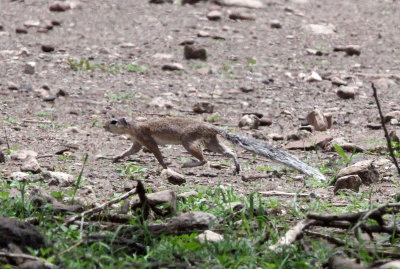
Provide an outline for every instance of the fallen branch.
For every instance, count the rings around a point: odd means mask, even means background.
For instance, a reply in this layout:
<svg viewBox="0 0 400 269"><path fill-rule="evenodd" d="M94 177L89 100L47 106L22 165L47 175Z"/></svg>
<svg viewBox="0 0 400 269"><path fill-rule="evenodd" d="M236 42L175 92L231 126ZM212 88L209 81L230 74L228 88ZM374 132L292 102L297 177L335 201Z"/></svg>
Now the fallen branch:
<svg viewBox="0 0 400 269"><path fill-rule="evenodd" d="M382 125L387 143L388 148L392 159L397 169L397 171L400 177L400 168L394 153L388 131L387 131L385 123L384 118L379 101L379 100L377 96L377 90L373 82L371 85L371 86L373 90L373 95L375 99L379 113L381 121L381 125Z"/></svg>
<svg viewBox="0 0 400 269"><path fill-rule="evenodd" d="M277 191L266 191L264 192L258 192L261 194L265 196L281 196L296 197L294 196L301 197L307 197L310 195L306 193L292 193Z"/></svg>
<svg viewBox="0 0 400 269"><path fill-rule="evenodd" d="M50 124L53 122L51 121L46 121L34 120L24 119L23 122L26 123L42 124Z"/></svg>
<svg viewBox="0 0 400 269"><path fill-rule="evenodd" d="M339 239L333 237L329 235L324 234L310 231L305 231L305 234L316 237L324 239L331 243L332 243L338 246L345 246L346 244L345 242Z"/></svg>
<svg viewBox="0 0 400 269"><path fill-rule="evenodd" d="M42 262L45 268L55 268L55 265L49 262L43 260L35 256L30 255L26 254L18 253L12 253L0 252L0 257L18 258L27 259Z"/></svg>
<svg viewBox="0 0 400 269"><path fill-rule="evenodd" d="M272 250L277 250L278 248L291 245L295 241L302 236L304 230L313 225L317 221L304 221L304 220L297 223L297 225L287 231L284 236L280 238L276 244L270 246L269 249Z"/></svg>
<svg viewBox="0 0 400 269"><path fill-rule="evenodd" d="M389 203L386 203L373 209L365 213L365 214L356 224L352 229L356 237L356 238L360 240L359 230L360 226L369 218L374 215L377 217L375 218L380 225L384 225L384 221L382 217L382 215L385 213L380 211L382 211L387 207Z"/></svg>
<svg viewBox="0 0 400 269"><path fill-rule="evenodd" d="M92 215L92 214L100 212L114 204L119 202L125 199L134 194L136 194L137 191L136 188L127 192L121 196L113 199L107 202L106 202L99 206L89 210L85 211L78 215L76 215L70 218L64 222L65 227L66 226L81 218L82 219L86 216Z"/></svg>

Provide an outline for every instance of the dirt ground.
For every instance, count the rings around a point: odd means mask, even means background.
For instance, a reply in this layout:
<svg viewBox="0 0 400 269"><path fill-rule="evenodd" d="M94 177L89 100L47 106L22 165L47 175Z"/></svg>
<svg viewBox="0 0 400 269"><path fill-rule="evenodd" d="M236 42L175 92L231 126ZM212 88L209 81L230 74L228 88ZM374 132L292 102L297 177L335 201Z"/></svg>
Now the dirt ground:
<svg viewBox="0 0 400 269"><path fill-rule="evenodd" d="M48 10L53 1L37 0L17 1L1 0L0 5L0 75L0 114L2 150L6 154L6 139L11 148L30 149L38 152L41 168L67 172L77 177L82 167L82 157L86 152L90 156L84 170L84 185L78 195L90 197L91 202L102 202L117 193L122 193L127 180L109 160L94 160L96 155L114 155L126 149L130 144L127 139L107 133L102 128L102 123L113 117L159 117L165 115L182 116L206 120L240 134L251 136L256 133L278 147L285 147L287 134L295 133L309 112L316 108L332 114L334 123L331 129L322 133L334 138L341 137L367 149L384 144L383 129L373 130L366 126L371 123L380 123L370 84L372 80L380 78L379 95L385 113L400 109L400 19L400 2L393 0L336 1L320 0L264 1L265 8L254 9L220 6L207 2L182 6L176 3L151 4L143 0L117 1L108 0L71 2L71 9L61 13ZM132 157L137 166L146 168L144 184L154 191L175 188L181 191L190 190L196 185L209 186L231 186L241 194L268 190L293 191L302 189L304 177L293 171L283 171L278 178L273 172L259 172L267 166L284 168L261 158L254 159L252 155L241 149L236 149L243 167L242 175L265 174L270 176L248 182L242 181L241 175L233 175L233 164L226 165L225 158L207 152L207 157L216 167L206 168L180 169L181 164L190 157L181 146L163 147L162 152L173 168L187 175L187 185L179 187L171 185L160 176L160 168L152 154L142 152ZM397 176L389 163L381 168L381 179L373 188L373 202L382 202L398 191ZM289 151L316 168L333 162L334 167L343 167L335 162L341 158L333 151ZM257 112L272 120L272 125L256 131L237 127L243 112ZM328 79L332 74L357 87L355 99L340 99L336 93L338 88ZM207 50L208 59L204 61L184 59L182 42L189 40ZM343 202L341 197L333 196L333 187L314 187L309 183L302 192L314 191L333 202ZM360 56L346 56L344 52L333 52L333 47L352 44L361 45ZM22 162L8 159L0 167L3 178L20 169ZM212 114L192 114L192 106L198 102L210 102L215 106ZM332 25L334 30L331 34L314 34L309 28L309 24ZM230 20L228 14L234 12L249 13L255 20ZM179 71L163 71L162 65L174 62L182 64L184 69ZM222 18L218 21L207 20L206 13L216 9L222 12ZM303 78L310 75L313 70L322 76L322 81L308 82ZM35 73L26 74L27 62L35 62ZM286 140L276 141L267 138L271 134L282 135ZM357 159L386 159L362 153ZM321 56L307 54L307 48L322 51ZM271 28L271 20L278 20L282 28ZM55 154L58 149L69 148L65 156ZM42 46L55 47L53 52L43 52ZM367 194L369 187L364 185L359 192ZM16 33L17 28L26 29L27 33ZM40 90L44 85L49 91Z"/></svg>

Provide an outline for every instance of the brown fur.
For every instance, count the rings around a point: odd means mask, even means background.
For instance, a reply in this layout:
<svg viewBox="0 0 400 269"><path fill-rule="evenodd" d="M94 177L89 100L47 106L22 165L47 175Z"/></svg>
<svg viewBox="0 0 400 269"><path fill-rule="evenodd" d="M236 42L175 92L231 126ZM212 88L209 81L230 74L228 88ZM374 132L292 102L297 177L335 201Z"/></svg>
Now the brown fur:
<svg viewBox="0 0 400 269"><path fill-rule="evenodd" d="M178 118L168 118L154 119L143 122L127 122L124 117L118 120L114 119L107 122L104 127L107 131L116 134L128 134L133 142L132 147L121 154L115 157L113 161L115 162L122 158L138 152L143 146L152 152L163 168L167 168L162 155L157 145L176 144L180 144L193 156L199 160L198 162L189 162L184 164L183 167L191 167L200 166L208 163L204 158L202 150L202 145L211 151L225 155L234 159L237 174L241 170L235 153L219 141L217 136L220 132L217 128L210 124L190 119Z"/></svg>

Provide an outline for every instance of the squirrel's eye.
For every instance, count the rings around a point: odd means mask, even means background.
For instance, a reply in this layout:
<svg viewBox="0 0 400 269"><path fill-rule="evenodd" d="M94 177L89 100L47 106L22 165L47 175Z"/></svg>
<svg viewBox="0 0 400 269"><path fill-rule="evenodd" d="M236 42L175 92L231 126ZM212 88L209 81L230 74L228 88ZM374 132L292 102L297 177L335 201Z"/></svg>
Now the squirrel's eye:
<svg viewBox="0 0 400 269"><path fill-rule="evenodd" d="M112 124L114 125L118 123L117 122L116 120L112 120L111 123Z"/></svg>

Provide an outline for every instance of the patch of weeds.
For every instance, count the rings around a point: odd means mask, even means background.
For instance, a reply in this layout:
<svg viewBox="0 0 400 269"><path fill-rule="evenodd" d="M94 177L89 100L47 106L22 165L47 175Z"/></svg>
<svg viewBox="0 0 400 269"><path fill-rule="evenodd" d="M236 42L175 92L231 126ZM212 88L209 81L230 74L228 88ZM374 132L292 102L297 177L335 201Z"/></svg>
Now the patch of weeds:
<svg viewBox="0 0 400 269"><path fill-rule="evenodd" d="M222 70L218 70L218 74L220 74L223 78L232 79L236 78L236 74L233 68L236 63L237 62L232 61L227 63L222 63Z"/></svg>
<svg viewBox="0 0 400 269"><path fill-rule="evenodd" d="M65 127L65 126L60 125L54 122L49 123L37 124L36 127L42 129L61 129Z"/></svg>
<svg viewBox="0 0 400 269"><path fill-rule="evenodd" d="M16 146L15 146L11 148L6 150L6 154L9 155L13 152L17 151L20 149Z"/></svg>
<svg viewBox="0 0 400 269"><path fill-rule="evenodd" d="M213 123L217 122L220 118L220 116L218 115L213 115L207 118L207 120L208 122Z"/></svg>
<svg viewBox="0 0 400 269"><path fill-rule="evenodd" d="M35 112L35 116L46 118L51 118L52 116L52 112L46 111L40 111L36 113Z"/></svg>
<svg viewBox="0 0 400 269"><path fill-rule="evenodd" d="M189 62L189 67L193 69L200 69L208 66L206 65L208 64L203 63L191 62L190 64Z"/></svg>
<svg viewBox="0 0 400 269"><path fill-rule="evenodd" d="M75 156L71 155L62 155L58 157L58 161L63 161L63 162L75 160L76 159Z"/></svg>
<svg viewBox="0 0 400 269"><path fill-rule="evenodd" d="M281 169L279 167L267 166L260 166L262 167L257 167L256 170L259 171L275 171L280 172Z"/></svg>
<svg viewBox="0 0 400 269"><path fill-rule="evenodd" d="M131 72L138 72L142 73L146 72L150 70L148 67L140 65L129 64L125 64L124 66L123 64L123 67L126 71Z"/></svg>
<svg viewBox="0 0 400 269"><path fill-rule="evenodd" d="M148 71L149 69L148 67L140 65L130 63L114 64L103 64L92 62L89 60L83 59L79 60L71 59L67 59L67 62L71 69L75 71L84 71L99 70L106 73L119 73L123 71L143 73Z"/></svg>
<svg viewBox="0 0 400 269"><path fill-rule="evenodd" d="M50 194L51 196L60 201L65 197L65 193L61 191L52 191Z"/></svg>
<svg viewBox="0 0 400 269"><path fill-rule="evenodd" d="M9 116L6 120L7 123L17 123L18 122L17 119L10 117Z"/></svg>
<svg viewBox="0 0 400 269"><path fill-rule="evenodd" d="M97 127L102 128L103 126L104 125L96 120L94 120L93 122L92 120L91 126L93 127Z"/></svg>
<svg viewBox="0 0 400 269"><path fill-rule="evenodd" d="M144 173L147 169L136 165L134 162L130 162L126 163L122 164L124 165L115 164L115 167L120 171L120 175L123 177L133 180L135 180L139 177L143 177Z"/></svg>
<svg viewBox="0 0 400 269"><path fill-rule="evenodd" d="M116 101L120 101L130 99L134 99L135 97L135 93L120 93L116 94L110 94L106 96L111 100Z"/></svg>
<svg viewBox="0 0 400 269"><path fill-rule="evenodd" d="M249 59L248 63L247 70L251 72L254 72L255 68L257 65L257 61L254 59Z"/></svg>

